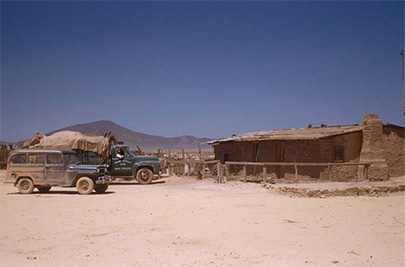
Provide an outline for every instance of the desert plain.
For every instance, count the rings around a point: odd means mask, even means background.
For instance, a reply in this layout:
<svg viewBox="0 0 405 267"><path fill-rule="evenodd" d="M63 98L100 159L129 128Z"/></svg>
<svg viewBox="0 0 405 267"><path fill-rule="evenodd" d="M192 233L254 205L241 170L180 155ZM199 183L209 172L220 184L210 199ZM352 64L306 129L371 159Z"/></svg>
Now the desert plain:
<svg viewBox="0 0 405 267"><path fill-rule="evenodd" d="M35 191L29 195L21 195L13 185L0 184L0 203L1 215L0 222L1 239L0 266L312 266L404 266L405 258L405 196L403 191L382 196L361 196L314 198L283 195L257 184L232 181L224 184L217 184L210 178L199 180L194 178L172 176L156 181L150 185L140 185L135 182L123 182L111 184L106 194L79 195L74 188L52 188L48 194ZM0 183L4 178L5 172L0 170Z"/></svg>

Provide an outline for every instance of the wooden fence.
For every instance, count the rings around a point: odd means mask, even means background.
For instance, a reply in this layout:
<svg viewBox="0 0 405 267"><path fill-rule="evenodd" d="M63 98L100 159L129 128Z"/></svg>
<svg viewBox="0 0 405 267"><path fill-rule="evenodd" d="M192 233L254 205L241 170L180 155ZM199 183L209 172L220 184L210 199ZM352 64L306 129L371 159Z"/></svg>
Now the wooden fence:
<svg viewBox="0 0 405 267"><path fill-rule="evenodd" d="M362 174L363 180L368 180L368 171L371 163L367 162L349 163L301 163L279 162L235 162L229 161L222 165L219 160L203 161L205 160L168 160L167 164L169 175L173 174L190 176L192 172L191 173L192 166L198 166L203 179L206 175L206 167L211 170L215 164L217 172L213 176L218 177L218 182L221 183L231 180L230 167L231 165L238 166L243 166L241 180L245 182L247 181L247 166L259 166L263 168L262 180L267 183L267 166L294 166L295 172L295 179L298 180L298 171L299 167L327 167L327 179L331 181L331 172L334 167L345 166L364 166ZM187 166L187 173L185 170L185 166ZM182 172L179 170L183 168Z"/></svg>
<svg viewBox="0 0 405 267"><path fill-rule="evenodd" d="M208 161L202 160L168 160L167 162L168 174L171 175L175 173L178 175L183 175L190 176L192 172L192 167L194 167L194 171L197 171L200 175L201 173L202 178L205 178L207 174L207 168L211 170L214 165L216 166L217 173L212 176L217 176L220 181L223 177L222 166L219 160L212 160ZM183 166L187 166L187 172L185 171L185 167ZM183 171L179 170L183 167ZM198 166L197 168L195 167ZM211 173L212 175L212 170Z"/></svg>
<svg viewBox="0 0 405 267"><path fill-rule="evenodd" d="M236 165L243 166L242 179L245 183L247 180L247 166L259 166L263 167L263 181L267 182L267 166L294 166L295 170L295 179L298 179L298 166L311 167L328 167L328 181L331 177L331 171L333 167L338 166L364 166L362 176L364 180L368 180L368 170L371 163L367 162L351 163L307 163L273 162L225 162L226 170L226 180L230 180L230 174L229 170L231 165Z"/></svg>
<svg viewBox="0 0 405 267"><path fill-rule="evenodd" d="M0 169L6 169L7 164L6 162L8 158L10 151L14 149L14 146L12 145L0 145Z"/></svg>

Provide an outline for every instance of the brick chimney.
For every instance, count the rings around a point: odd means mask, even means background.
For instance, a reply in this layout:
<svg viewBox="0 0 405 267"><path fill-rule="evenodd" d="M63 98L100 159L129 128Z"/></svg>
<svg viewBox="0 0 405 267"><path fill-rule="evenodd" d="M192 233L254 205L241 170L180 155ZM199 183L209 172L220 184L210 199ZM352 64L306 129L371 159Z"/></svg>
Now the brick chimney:
<svg viewBox="0 0 405 267"><path fill-rule="evenodd" d="M372 181L388 180L388 166L384 157L383 138L383 126L381 121L376 114L368 114L364 116L363 125L363 131L362 148L360 154L360 162L370 162L371 164L369 170L368 177Z"/></svg>

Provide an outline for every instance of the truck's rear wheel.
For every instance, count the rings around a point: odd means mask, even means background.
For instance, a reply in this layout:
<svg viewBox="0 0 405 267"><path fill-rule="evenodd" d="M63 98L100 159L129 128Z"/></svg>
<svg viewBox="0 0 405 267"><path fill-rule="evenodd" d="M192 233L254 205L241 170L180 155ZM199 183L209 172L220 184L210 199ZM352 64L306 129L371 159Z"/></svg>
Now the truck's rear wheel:
<svg viewBox="0 0 405 267"><path fill-rule="evenodd" d="M153 178L153 173L150 169L146 168L140 168L142 169L138 170L136 177L137 181L141 184L150 184L152 182Z"/></svg>
<svg viewBox="0 0 405 267"><path fill-rule="evenodd" d="M77 190L79 194L86 195L91 194L94 188L94 181L87 177L82 177L77 181L76 186Z"/></svg>
<svg viewBox="0 0 405 267"><path fill-rule="evenodd" d="M108 188L109 184L98 184L97 186L97 183L94 187L94 191L95 189L96 193L101 194L105 192Z"/></svg>
<svg viewBox="0 0 405 267"><path fill-rule="evenodd" d="M18 191L22 194L31 194L33 192L34 188L34 184L32 180L28 178L23 178L19 180L17 185Z"/></svg>

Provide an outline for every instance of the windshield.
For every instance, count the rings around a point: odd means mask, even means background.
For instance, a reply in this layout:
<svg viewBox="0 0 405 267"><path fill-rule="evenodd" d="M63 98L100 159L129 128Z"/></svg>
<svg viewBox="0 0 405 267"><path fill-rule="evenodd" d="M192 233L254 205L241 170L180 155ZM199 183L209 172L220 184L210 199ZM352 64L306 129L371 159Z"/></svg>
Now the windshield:
<svg viewBox="0 0 405 267"><path fill-rule="evenodd" d="M125 153L125 157L131 156L130 157L134 156L132 152L128 147L124 147L123 149Z"/></svg>
<svg viewBox="0 0 405 267"><path fill-rule="evenodd" d="M63 154L64 163L67 164L78 164L80 163L79 156L78 158L77 154L70 153L68 154Z"/></svg>
<svg viewBox="0 0 405 267"><path fill-rule="evenodd" d="M117 156L119 154L125 157L132 157L134 156L131 150L127 147L120 147L116 149L116 152Z"/></svg>

